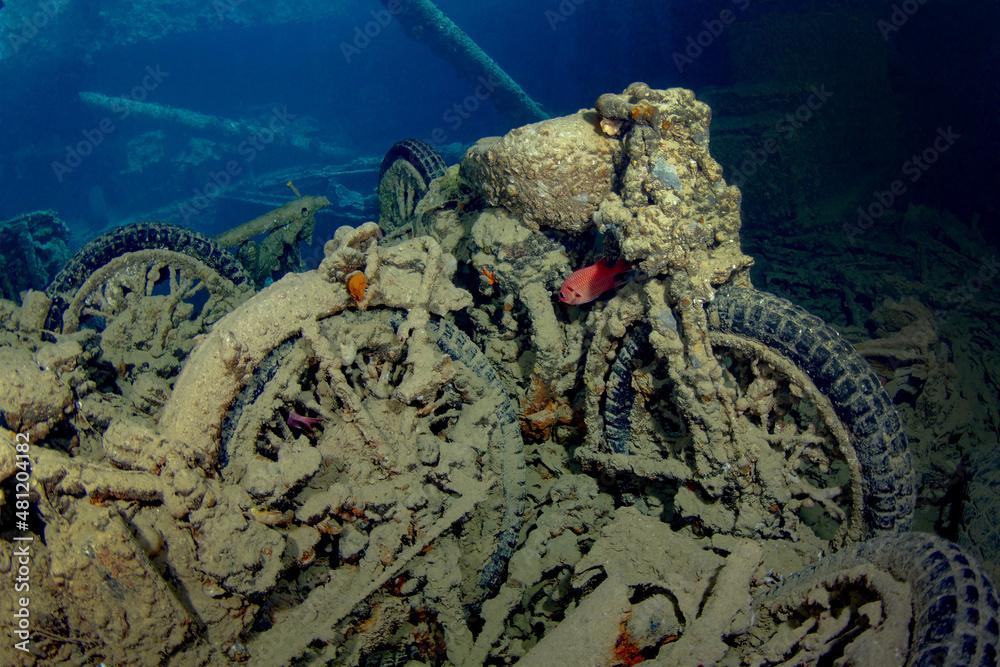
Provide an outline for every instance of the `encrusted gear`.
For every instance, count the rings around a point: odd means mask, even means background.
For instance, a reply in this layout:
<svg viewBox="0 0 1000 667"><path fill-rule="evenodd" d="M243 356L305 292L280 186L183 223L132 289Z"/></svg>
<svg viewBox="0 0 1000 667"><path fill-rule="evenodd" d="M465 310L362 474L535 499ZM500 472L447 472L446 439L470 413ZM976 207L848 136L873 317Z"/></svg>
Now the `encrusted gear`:
<svg viewBox="0 0 1000 667"><path fill-rule="evenodd" d="M889 535L851 546L789 577L778 587L761 595L755 603L759 626L789 624L823 633L823 619L814 619L829 604L829 613L837 615L837 622L829 625L846 626L839 636L819 639L836 643L838 656L852 649L848 646L870 625L886 621L903 625L895 635L875 642L880 645L890 638L903 643L907 667L946 667L991 666L997 664L1000 615L995 589L979 564L954 544L930 534L908 533L900 535ZM803 661L809 664L823 646L802 631L802 638L789 645L787 639L780 642L783 654L773 660L763 659L754 663L764 665ZM884 596L896 581L909 590L911 621L892 617L902 611ZM867 619L864 603L881 598L881 607L868 606ZM749 653L760 658L762 647L752 646Z"/></svg>
<svg viewBox="0 0 1000 667"><path fill-rule="evenodd" d="M188 229L160 223L143 223L118 228L87 243L56 276L46 291L52 302L45 324L46 331L65 333L76 331L83 320L91 314L106 318L114 315L124 307L129 293L141 288L148 296L160 281L168 280L171 291L181 286L179 281L187 281L190 289L201 284L209 289L209 300L220 301L245 298L252 290L252 281L236 259L206 236Z"/></svg>
<svg viewBox="0 0 1000 667"><path fill-rule="evenodd" d="M709 311L718 315L720 331L753 338L786 357L807 374L821 393L829 398L840 418L851 433L852 445L861 467L865 522L869 532L901 531L909 529L915 503L914 473L905 434L897 413L873 370L838 333L818 318L785 300L770 294L753 290L730 288L720 290Z"/></svg>
<svg viewBox="0 0 1000 667"><path fill-rule="evenodd" d="M775 515L789 511L808 520L814 531L835 545L879 532L907 530L914 508L913 471L899 419L872 371L843 339L817 318L779 298L752 289L723 288L708 309L709 341L724 370L718 382L735 390L735 419L744 420L740 460L719 462L741 484L714 494L725 503L758 492ZM597 395L588 399L588 417L599 430L588 435L588 447L581 452L590 465L599 468L621 457L621 466L643 476L630 460L650 463L650 476L697 484L705 471L687 433L688 416L677 402L683 391L669 373L664 377L650 341L652 326L642 323L629 325L604 376L603 401ZM677 330L672 313L660 326ZM784 519L771 529L786 530ZM784 473L768 472L776 464ZM603 465L600 451L610 454Z"/></svg>
<svg viewBox="0 0 1000 667"><path fill-rule="evenodd" d="M406 139L393 145L386 154L380 166L378 192L380 217L379 224L385 234L391 235L413 218L419 200L427 193L431 181L444 175L446 166L442 157L435 149L425 142L415 139Z"/></svg>

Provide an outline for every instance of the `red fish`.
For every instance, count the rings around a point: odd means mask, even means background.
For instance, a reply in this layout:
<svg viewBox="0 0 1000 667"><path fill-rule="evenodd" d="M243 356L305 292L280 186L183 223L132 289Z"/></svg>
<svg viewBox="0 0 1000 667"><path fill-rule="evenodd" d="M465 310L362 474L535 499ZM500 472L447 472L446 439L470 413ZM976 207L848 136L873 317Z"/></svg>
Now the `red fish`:
<svg viewBox="0 0 1000 667"><path fill-rule="evenodd" d="M620 259L612 264L603 258L596 263L578 270L571 274L564 282L559 293L559 300L564 303L575 305L589 303L601 295L617 286L616 277L630 270L630 265Z"/></svg>

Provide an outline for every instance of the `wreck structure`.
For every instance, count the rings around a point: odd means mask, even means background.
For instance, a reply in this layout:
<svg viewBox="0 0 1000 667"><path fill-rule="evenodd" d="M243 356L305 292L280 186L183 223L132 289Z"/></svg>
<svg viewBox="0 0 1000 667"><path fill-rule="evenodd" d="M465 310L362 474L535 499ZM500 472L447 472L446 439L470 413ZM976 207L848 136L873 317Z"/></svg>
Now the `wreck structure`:
<svg viewBox="0 0 1000 667"><path fill-rule="evenodd" d="M37 564L53 574L33 597L38 659L47 662L317 664L547 664L576 656L593 664L772 664L847 659L970 664L996 656L997 598L986 571L954 543L911 531L915 485L908 445L898 415L873 368L831 327L790 302L754 289L740 238L740 190L728 183L709 149L710 109L686 89L656 90L638 82L575 114L531 124L477 143L451 167L428 145L409 139L390 148L380 168L380 220L337 229L317 267L289 274L278 249L297 243L326 199L304 196L215 239L167 225L126 226L85 246L43 293L31 293L20 308L3 303L0 393L4 440L30 435L32 518ZM618 287L589 305L563 305L552 298L574 269L610 259L625 261L631 270ZM2 478L17 477L16 453L3 447Z"/></svg>

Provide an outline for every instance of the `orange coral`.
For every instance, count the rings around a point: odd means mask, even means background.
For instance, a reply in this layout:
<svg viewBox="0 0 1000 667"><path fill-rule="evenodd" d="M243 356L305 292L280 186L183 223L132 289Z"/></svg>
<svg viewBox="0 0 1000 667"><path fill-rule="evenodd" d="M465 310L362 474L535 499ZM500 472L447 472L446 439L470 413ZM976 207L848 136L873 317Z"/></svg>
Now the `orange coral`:
<svg viewBox="0 0 1000 667"><path fill-rule="evenodd" d="M368 284L365 274L359 271L355 271L348 275L346 279L346 285L349 293L354 299L356 303L360 303L365 295Z"/></svg>
<svg viewBox="0 0 1000 667"><path fill-rule="evenodd" d="M630 635L626 627L625 620L620 623L620 632L614 648L614 665L621 666L631 667L645 661L645 657L641 654L641 649Z"/></svg>
<svg viewBox="0 0 1000 667"><path fill-rule="evenodd" d="M494 273L485 266L481 268L481 273L485 278L490 286L494 286L496 282L496 278Z"/></svg>
<svg viewBox="0 0 1000 667"><path fill-rule="evenodd" d="M656 107L648 102L642 101L634 106L631 110L631 116L634 121L642 120L651 121L657 113Z"/></svg>
<svg viewBox="0 0 1000 667"><path fill-rule="evenodd" d="M574 416L570 405L563 399L553 395L551 388L537 376L532 376L530 387L522 403L522 416L520 420L522 432L525 436L535 440L544 440L549 438L552 428L558 424L571 424Z"/></svg>

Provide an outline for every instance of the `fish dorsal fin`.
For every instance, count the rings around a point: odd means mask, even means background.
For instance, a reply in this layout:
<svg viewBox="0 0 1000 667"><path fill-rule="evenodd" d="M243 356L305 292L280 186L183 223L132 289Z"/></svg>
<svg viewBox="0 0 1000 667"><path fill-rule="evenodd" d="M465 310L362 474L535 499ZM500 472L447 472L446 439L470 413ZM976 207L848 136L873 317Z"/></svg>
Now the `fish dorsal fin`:
<svg viewBox="0 0 1000 667"><path fill-rule="evenodd" d="M627 262L626 262L620 257L615 258L607 257L602 257L598 263L604 268L616 271L624 271L630 268Z"/></svg>

